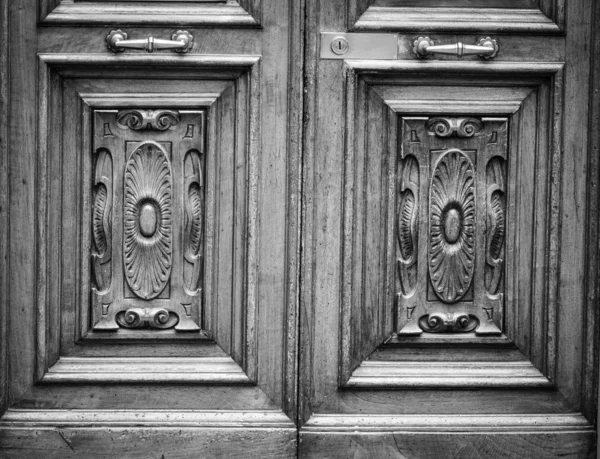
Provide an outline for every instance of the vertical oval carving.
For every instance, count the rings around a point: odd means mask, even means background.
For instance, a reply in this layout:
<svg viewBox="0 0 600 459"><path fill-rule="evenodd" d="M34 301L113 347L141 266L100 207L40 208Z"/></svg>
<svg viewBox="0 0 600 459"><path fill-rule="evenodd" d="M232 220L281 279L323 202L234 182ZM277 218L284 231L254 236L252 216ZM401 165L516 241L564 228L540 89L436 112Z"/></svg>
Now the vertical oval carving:
<svg viewBox="0 0 600 459"><path fill-rule="evenodd" d="M408 296L414 292L417 283L418 221L419 191L419 169L417 159L410 155L400 160L399 173L399 194L397 215L398 219L398 240L400 256L398 262L399 267L400 287L403 295Z"/></svg>
<svg viewBox="0 0 600 459"><path fill-rule="evenodd" d="M191 293L197 292L199 285L202 260L203 232L204 196L203 171L202 155L196 150L190 150L186 155L184 163L184 169L185 179L184 188L186 218L184 247L185 253L185 259L190 266L185 272L185 281L186 289Z"/></svg>
<svg viewBox="0 0 600 459"><path fill-rule="evenodd" d="M124 257L125 277L130 288L139 297L147 300L157 297L168 283L170 277L172 262L172 174L170 161L166 152L158 143L149 141L143 143L131 154L125 168L124 183ZM156 227L153 232L141 231L145 224L143 215L149 215L156 220Z"/></svg>
<svg viewBox="0 0 600 459"><path fill-rule="evenodd" d="M502 287L504 251L505 233L505 190L504 179L505 161L499 157L494 157L488 162L486 175L487 179L487 209L486 242L486 255L485 286L488 293L492 295L499 293Z"/></svg>
<svg viewBox="0 0 600 459"><path fill-rule="evenodd" d="M105 149L101 149L96 152L94 168L94 179L92 195L92 260L93 276L96 290L100 292L106 291L110 287L112 275L112 267L110 262L112 257L112 224L111 219L112 215L113 189L113 171L112 158L109 151Z"/></svg>
<svg viewBox="0 0 600 459"><path fill-rule="evenodd" d="M434 291L440 300L452 304L462 298L469 288L473 278L475 249L474 233L475 229L475 193L474 168L468 157L459 149L453 149L446 152L438 161L432 174L430 192L430 233L429 272Z"/></svg>

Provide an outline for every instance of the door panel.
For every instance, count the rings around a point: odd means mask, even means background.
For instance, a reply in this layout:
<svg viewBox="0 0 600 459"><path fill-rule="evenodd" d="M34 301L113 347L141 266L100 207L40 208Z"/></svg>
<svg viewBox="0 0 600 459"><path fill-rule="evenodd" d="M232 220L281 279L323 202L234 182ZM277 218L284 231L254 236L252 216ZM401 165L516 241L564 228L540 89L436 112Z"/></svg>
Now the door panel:
<svg viewBox="0 0 600 459"><path fill-rule="evenodd" d="M3 402L1 450L10 457L180 457L221 455L232 457L263 454L275 457L295 456L297 435L294 423L295 354L289 359L286 348L295 349L294 292L297 221L297 208L298 134L295 94L301 94L300 77L290 72L297 64L288 58L298 44L296 10L279 2L264 6L259 2L43 2L39 25L35 23L36 2L26 1L8 4L11 30L11 68L11 151L19 152L19 161L11 161L12 212L8 242L16 270L9 280L7 354L2 361L11 382ZM143 48L112 51L106 41L117 29ZM159 48L179 31L189 32L191 49L181 52Z"/></svg>
<svg viewBox="0 0 600 459"><path fill-rule="evenodd" d="M351 0L348 4L348 29L355 31L378 31L382 30L399 31L428 31L500 33L510 32L556 34L564 30L565 20L565 2L561 0L430 0L423 1L405 0Z"/></svg>
<svg viewBox="0 0 600 459"><path fill-rule="evenodd" d="M310 2L307 72L307 112L304 195L316 197L307 201L303 222L302 314L300 372L300 457L348 457L356 455L395 457L587 457L595 450L594 409L587 402L595 394L581 385L590 363L583 348L590 320L596 321L585 299L583 264L585 259L583 216L574 216L585 207L585 187L579 186L586 174L586 132L568 113L585 116L588 100L581 88L587 84L589 58L586 53L571 54L586 42L583 30L589 26L582 4L570 6L565 36L536 35L558 32L559 15L552 15L552 24L524 36L505 33L526 30L506 16L503 28L488 19L497 14L529 14L548 5L537 3L525 11L508 2L475 3L429 2L417 17L418 4L407 2L317 2ZM375 47L372 32L397 32L398 55L370 57L361 39ZM496 39L500 50L491 58L458 54L484 37ZM438 46L457 44L455 54L417 55L420 37L428 37ZM455 23L440 20L445 13L455 15ZM331 51L322 49L322 38L331 41ZM346 26L355 33L344 43ZM345 24L342 9L346 7L350 24Z"/></svg>

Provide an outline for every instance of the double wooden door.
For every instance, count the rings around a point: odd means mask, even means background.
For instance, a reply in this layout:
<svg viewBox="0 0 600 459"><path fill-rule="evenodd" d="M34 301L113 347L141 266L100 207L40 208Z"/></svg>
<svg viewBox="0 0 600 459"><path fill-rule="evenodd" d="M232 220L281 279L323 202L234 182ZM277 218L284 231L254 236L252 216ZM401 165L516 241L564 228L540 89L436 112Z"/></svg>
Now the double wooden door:
<svg viewBox="0 0 600 459"><path fill-rule="evenodd" d="M600 7L589 0L297 0L154 0L150 1L18 0L1 3L0 217L1 455L8 458L383 457L413 458L478 457L594 457L596 448L599 125L598 65Z"/></svg>

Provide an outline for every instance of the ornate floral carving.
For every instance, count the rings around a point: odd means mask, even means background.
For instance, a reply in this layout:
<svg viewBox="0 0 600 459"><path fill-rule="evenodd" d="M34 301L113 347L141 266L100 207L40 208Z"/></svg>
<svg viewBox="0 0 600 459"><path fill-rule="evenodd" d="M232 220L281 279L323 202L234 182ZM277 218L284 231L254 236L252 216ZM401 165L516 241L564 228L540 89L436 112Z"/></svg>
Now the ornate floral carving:
<svg viewBox="0 0 600 459"><path fill-rule="evenodd" d="M116 318L117 322L121 327L128 328L151 328L166 329L174 327L178 323L179 319L176 314L163 308L131 308L118 314Z"/></svg>
<svg viewBox="0 0 600 459"><path fill-rule="evenodd" d="M437 117L435 118L431 118L426 124L426 128L430 134L433 134L439 137L446 137L455 136L465 138L471 137L480 132L484 128L483 123L480 119L472 118Z"/></svg>
<svg viewBox="0 0 600 459"><path fill-rule="evenodd" d="M499 157L494 157L489 162L487 166L487 214L486 237L486 258L485 287L489 294L497 294L500 290L502 282L504 245L505 235L505 209L504 186L504 160Z"/></svg>
<svg viewBox="0 0 600 459"><path fill-rule="evenodd" d="M117 123L122 127L126 127L133 130L158 130L163 131L176 126L180 123L180 116L178 111L170 110L148 110L130 109L128 110L121 110L117 115Z"/></svg>
<svg viewBox="0 0 600 459"><path fill-rule="evenodd" d="M159 295L169 280L172 262L172 175L170 162L166 152L158 143L149 141L139 146L131 155L126 165L124 183L124 258L125 274L128 285L137 296L143 299L152 299Z"/></svg>
<svg viewBox="0 0 600 459"><path fill-rule="evenodd" d="M112 159L107 149L100 149L96 154L94 186L93 190L92 225L92 240L93 244L92 257L95 283L97 291L104 291L109 287L111 280L111 270L110 261L112 257L112 239L111 235L112 227L111 219L112 203Z"/></svg>
<svg viewBox="0 0 600 459"><path fill-rule="evenodd" d="M405 296L411 294L416 286L417 276L417 262L418 212L419 182L419 170L417 161L414 156L408 156L400 160L400 169L399 173L400 179L399 187L398 222L398 240L400 252L400 256L398 262L400 277L400 284L402 292Z"/></svg>
<svg viewBox="0 0 600 459"><path fill-rule="evenodd" d="M438 161L432 175L430 191L430 235L429 272L434 291L441 300L447 303L454 303L464 296L471 283L474 270L475 244L474 237L475 227L475 189L473 165L464 153L456 148L446 152Z"/></svg>
<svg viewBox="0 0 600 459"><path fill-rule="evenodd" d="M479 320L475 316L464 313L434 313L422 316L419 320L419 325L423 331L431 333L440 333L447 332L452 333L461 332L465 333L475 330L479 324Z"/></svg>

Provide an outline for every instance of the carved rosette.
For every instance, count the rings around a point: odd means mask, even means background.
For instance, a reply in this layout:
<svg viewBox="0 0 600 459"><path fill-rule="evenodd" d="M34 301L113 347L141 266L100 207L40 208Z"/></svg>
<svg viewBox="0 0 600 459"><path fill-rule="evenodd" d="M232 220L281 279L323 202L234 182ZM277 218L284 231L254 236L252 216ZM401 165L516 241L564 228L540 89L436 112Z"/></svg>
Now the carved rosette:
<svg viewBox="0 0 600 459"><path fill-rule="evenodd" d="M148 300L157 297L168 283L172 265L172 175L171 166L167 153L158 143L149 141L142 144L132 153L126 165L124 181L124 263L127 284L138 297Z"/></svg>
<svg viewBox="0 0 600 459"><path fill-rule="evenodd" d="M429 272L434 291L441 301L452 304L462 298L469 288L473 277L475 252L475 192L474 169L471 162L463 152L457 149L453 149L446 152L438 161L432 175L430 191L430 229Z"/></svg>
<svg viewBox="0 0 600 459"><path fill-rule="evenodd" d="M121 110L117 115L116 121L121 127L125 127L134 130L156 130L163 131L176 126L180 123L180 116L179 112L172 110L148 110L130 109L128 110Z"/></svg>
<svg viewBox="0 0 600 459"><path fill-rule="evenodd" d="M403 295L408 296L415 290L417 281L418 230L419 180L419 170L417 161L414 156L408 156L400 161L400 170L398 222L398 241L400 252L398 263L400 275L400 286Z"/></svg>
<svg viewBox="0 0 600 459"><path fill-rule="evenodd" d="M505 208L504 185L504 160L499 157L494 157L489 162L487 166L487 197L486 254L485 286L488 293L492 295L496 294L501 290L503 267L505 232Z"/></svg>

